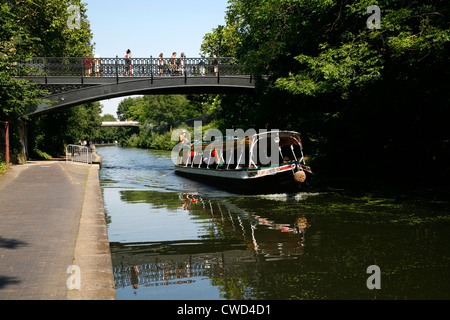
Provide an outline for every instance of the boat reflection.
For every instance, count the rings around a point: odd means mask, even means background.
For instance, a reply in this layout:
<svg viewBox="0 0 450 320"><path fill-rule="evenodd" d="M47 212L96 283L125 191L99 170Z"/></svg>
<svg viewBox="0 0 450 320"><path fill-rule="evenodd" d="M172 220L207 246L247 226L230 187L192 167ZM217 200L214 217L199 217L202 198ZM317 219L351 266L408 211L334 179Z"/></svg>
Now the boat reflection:
<svg viewBox="0 0 450 320"><path fill-rule="evenodd" d="M260 254L266 257L287 257L293 254L303 253L303 249L305 245L305 234L309 225L305 216L298 216L293 224L278 223L262 216L248 212L228 202L222 201L216 201L202 198L199 194L195 194L184 193L180 195L181 205L184 210L189 210L193 212L199 211L208 215L221 225L222 232L230 232L237 238L247 245L248 250L254 251L255 254Z"/></svg>
<svg viewBox="0 0 450 320"><path fill-rule="evenodd" d="M180 205L178 213L187 214L200 221L208 221L207 233L198 240L129 243L111 243L116 288L132 286L135 290L140 286L162 286L191 283L201 279L219 279L225 277L239 277L247 268L252 272L265 262L296 259L304 253L306 241L306 232L310 225L304 215L298 215L292 223L277 222L261 215L249 212L224 199L209 199L194 193L182 193L178 195Z"/></svg>

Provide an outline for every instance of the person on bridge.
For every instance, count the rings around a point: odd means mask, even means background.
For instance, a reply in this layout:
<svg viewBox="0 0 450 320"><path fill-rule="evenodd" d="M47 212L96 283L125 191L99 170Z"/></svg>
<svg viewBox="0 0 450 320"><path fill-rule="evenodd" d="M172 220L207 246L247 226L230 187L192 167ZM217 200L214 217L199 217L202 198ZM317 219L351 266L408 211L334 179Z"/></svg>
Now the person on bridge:
<svg viewBox="0 0 450 320"><path fill-rule="evenodd" d="M170 59L169 60L169 69L172 75L177 71L176 56L176 52L173 52L173 53Z"/></svg>
<svg viewBox="0 0 450 320"><path fill-rule="evenodd" d="M213 55L214 61L213 59L214 72L216 76L218 76L219 60L218 60L216 55Z"/></svg>
<svg viewBox="0 0 450 320"><path fill-rule="evenodd" d="M201 75L204 76L205 76L206 70L206 64L202 59L199 63L199 67Z"/></svg>
<svg viewBox="0 0 450 320"><path fill-rule="evenodd" d="M181 54L181 58L179 60L179 69L181 73L181 75L184 75L185 69L185 54L183 51Z"/></svg>
<svg viewBox="0 0 450 320"><path fill-rule="evenodd" d="M95 77L100 77L101 69L101 64L100 55L96 54L94 57L93 63L94 69Z"/></svg>
<svg viewBox="0 0 450 320"><path fill-rule="evenodd" d="M159 69L158 76L161 76L164 71L164 67L166 63L165 62L163 58L163 53L160 53L159 57L158 62Z"/></svg>
<svg viewBox="0 0 450 320"><path fill-rule="evenodd" d="M85 76L89 78L92 72L92 62L89 56L89 54L86 54L86 57L84 61L85 71Z"/></svg>
<svg viewBox="0 0 450 320"><path fill-rule="evenodd" d="M132 63L132 60L131 51L129 48L126 52L125 59L125 70L122 74L122 75L126 75L133 76L134 74Z"/></svg>

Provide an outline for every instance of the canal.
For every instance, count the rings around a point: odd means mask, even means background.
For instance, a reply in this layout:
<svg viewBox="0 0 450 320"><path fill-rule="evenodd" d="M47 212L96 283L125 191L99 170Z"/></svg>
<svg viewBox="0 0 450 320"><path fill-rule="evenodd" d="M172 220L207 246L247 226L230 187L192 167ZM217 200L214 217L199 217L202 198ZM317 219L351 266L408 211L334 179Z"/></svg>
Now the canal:
<svg viewBox="0 0 450 320"><path fill-rule="evenodd" d="M350 192L346 190L258 196L243 196L232 194L175 175L169 152L107 146L97 148L104 161L100 174L118 300L214 300L361 299L450 299L450 293L450 206L448 200L409 195L391 194L381 196L368 192ZM379 266L379 272L368 273L367 268L374 265ZM368 289L368 283L380 285L380 289Z"/></svg>

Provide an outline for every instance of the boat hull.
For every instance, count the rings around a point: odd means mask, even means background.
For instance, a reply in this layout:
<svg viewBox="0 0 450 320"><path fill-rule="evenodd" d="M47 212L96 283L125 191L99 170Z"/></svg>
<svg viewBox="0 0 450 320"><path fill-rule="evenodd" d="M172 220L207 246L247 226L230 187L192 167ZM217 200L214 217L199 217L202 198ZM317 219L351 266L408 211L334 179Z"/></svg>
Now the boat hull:
<svg viewBox="0 0 450 320"><path fill-rule="evenodd" d="M294 173L295 165L288 165L279 167L261 170L221 170L180 166L175 166L175 171L178 175L215 186L233 193L244 194L264 194L297 192L302 190L307 186L307 182L301 183L296 182L294 178ZM305 171L308 180L309 173Z"/></svg>

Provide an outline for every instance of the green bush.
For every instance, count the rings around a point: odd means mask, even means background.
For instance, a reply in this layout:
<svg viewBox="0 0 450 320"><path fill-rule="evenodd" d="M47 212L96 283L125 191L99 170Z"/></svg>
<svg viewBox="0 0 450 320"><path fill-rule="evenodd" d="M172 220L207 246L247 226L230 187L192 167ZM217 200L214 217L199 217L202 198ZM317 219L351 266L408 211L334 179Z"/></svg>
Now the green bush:
<svg viewBox="0 0 450 320"><path fill-rule="evenodd" d="M9 164L8 166L5 162L0 162L0 176L4 174L9 168Z"/></svg>

